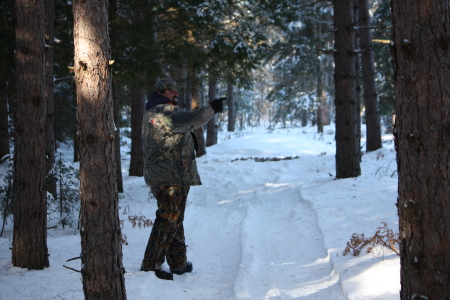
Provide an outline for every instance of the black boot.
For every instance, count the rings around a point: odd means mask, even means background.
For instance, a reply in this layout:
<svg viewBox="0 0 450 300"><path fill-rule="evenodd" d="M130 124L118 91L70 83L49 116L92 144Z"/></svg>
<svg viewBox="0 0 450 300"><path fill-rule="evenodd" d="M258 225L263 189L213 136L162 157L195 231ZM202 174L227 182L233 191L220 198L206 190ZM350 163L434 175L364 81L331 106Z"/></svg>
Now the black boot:
<svg viewBox="0 0 450 300"><path fill-rule="evenodd" d="M160 279L169 280L173 280L173 274L164 270L161 268L155 270L147 267L146 268L144 264L142 264L141 269L141 271L145 271L146 272L150 271L154 271L157 278L158 277Z"/></svg>
<svg viewBox="0 0 450 300"><path fill-rule="evenodd" d="M171 270L171 271L173 274L182 275L182 274L192 272L193 268L193 267L192 263L188 261L184 267L180 269L176 270Z"/></svg>
<svg viewBox="0 0 450 300"><path fill-rule="evenodd" d="M154 271L157 278L158 277L159 279L168 280L173 280L173 274L162 269L159 269Z"/></svg>

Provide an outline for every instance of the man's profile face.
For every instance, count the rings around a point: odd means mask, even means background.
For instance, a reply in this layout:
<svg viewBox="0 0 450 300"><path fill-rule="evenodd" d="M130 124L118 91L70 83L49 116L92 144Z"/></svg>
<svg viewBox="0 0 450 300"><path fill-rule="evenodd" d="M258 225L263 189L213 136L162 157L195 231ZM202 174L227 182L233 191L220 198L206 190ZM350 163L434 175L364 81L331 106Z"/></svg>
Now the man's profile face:
<svg viewBox="0 0 450 300"><path fill-rule="evenodd" d="M171 90L167 89L163 91L165 92L163 93L159 93L162 95L173 101L175 101L178 96L178 94L176 90Z"/></svg>

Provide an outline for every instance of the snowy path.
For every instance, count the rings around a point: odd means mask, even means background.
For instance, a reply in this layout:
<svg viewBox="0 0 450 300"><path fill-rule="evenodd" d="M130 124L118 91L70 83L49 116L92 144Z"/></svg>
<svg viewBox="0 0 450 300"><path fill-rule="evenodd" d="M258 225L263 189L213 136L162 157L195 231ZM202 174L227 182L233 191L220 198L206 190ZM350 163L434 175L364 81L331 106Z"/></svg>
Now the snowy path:
<svg viewBox="0 0 450 300"><path fill-rule="evenodd" d="M144 299L146 291L155 290L154 299L344 299L338 277L335 273L328 254L323 245L322 235L318 227L315 213L308 203L302 200L301 193L302 181L292 182L292 172L298 172L301 165L301 160L290 161L257 163L253 161L241 161L222 165L220 161L199 162L204 186L191 188L185 221L186 240L188 245L188 258L194 263L194 272L181 276L176 276L174 282L163 282L155 278L153 274L138 272L138 268L149 230L142 230L142 239L138 248L129 246L135 242L130 240L129 245L124 247L124 261L127 271L126 281L128 294L132 299ZM155 203L141 203L136 206L130 204L130 213L144 213L149 217L154 215ZM270 172L267 172L267 164L271 164ZM220 178L231 178L228 182ZM138 206L142 211L136 212ZM129 267L131 260L133 267ZM143 193L135 190L139 194Z"/></svg>

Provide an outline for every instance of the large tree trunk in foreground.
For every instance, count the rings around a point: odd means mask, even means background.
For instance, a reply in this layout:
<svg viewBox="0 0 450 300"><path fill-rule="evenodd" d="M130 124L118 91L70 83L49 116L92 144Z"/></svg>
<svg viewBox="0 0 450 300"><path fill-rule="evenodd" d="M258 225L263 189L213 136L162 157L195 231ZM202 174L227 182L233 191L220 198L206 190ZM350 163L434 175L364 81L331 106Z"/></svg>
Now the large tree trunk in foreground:
<svg viewBox="0 0 450 300"><path fill-rule="evenodd" d="M124 272L122 261L121 233L118 215L118 199L116 175L115 150L115 138L113 116L113 104L111 83L110 56L110 48L108 32L108 0L75 0L73 4L74 19L75 69L75 77L77 89L79 136L80 183L81 205L81 228L80 232L82 249L82 278L84 294L86 299L126 299Z"/></svg>
<svg viewBox="0 0 450 300"><path fill-rule="evenodd" d="M397 157L399 182L398 187L398 209L400 225L401 299L450 299L450 141L450 91L448 86L450 81L450 36L450 6L448 1L432 1L392 0L393 38L393 52L395 76L395 105L396 119L394 132Z"/></svg>
<svg viewBox="0 0 450 300"><path fill-rule="evenodd" d="M47 105L45 97L45 53L44 30L44 0L34 1L16 0L16 72L17 76L16 91L16 118L14 176L14 227L12 257L12 264L17 267L32 269L42 269L49 266L47 242L47 219L45 182L46 172L46 160L45 156L46 142L46 119Z"/></svg>

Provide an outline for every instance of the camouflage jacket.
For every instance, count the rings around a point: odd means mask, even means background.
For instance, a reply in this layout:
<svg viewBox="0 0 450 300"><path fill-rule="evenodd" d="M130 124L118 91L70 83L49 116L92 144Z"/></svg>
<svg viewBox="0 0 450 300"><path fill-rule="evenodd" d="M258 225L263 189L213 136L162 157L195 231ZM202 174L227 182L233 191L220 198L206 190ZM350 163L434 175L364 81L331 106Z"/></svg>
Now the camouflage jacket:
<svg viewBox="0 0 450 300"><path fill-rule="evenodd" d="M194 142L190 132L197 129L214 116L214 110L208 105L194 111L188 111L168 103L164 103L152 107L145 113L143 123L144 176L146 183L151 186L167 186L171 185L180 186L184 186L201 185L201 183L195 160Z"/></svg>

